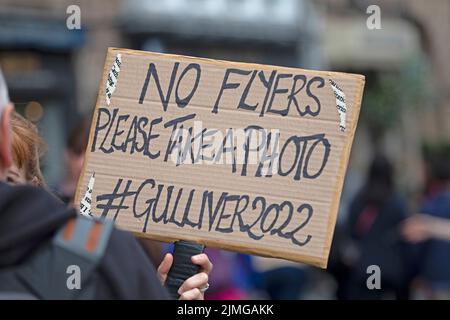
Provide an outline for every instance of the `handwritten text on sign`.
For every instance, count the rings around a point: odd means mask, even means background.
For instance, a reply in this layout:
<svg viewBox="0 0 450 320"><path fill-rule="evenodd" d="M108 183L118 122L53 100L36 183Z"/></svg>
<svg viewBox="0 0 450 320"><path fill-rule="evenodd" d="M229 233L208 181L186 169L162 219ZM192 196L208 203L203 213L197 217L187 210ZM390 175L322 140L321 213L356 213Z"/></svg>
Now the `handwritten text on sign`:
<svg viewBox="0 0 450 320"><path fill-rule="evenodd" d="M356 124L364 81L362 76L226 62L115 49L109 49L104 76L108 78L100 91L93 122L85 166L78 193L85 189L90 176L95 173L96 180L93 188L92 213L114 219L119 226L152 238L163 240L188 239L228 249L307 262L322 266L326 265L344 173ZM113 95L108 75L111 69L115 70ZM118 54L121 62L119 73L114 65Z"/></svg>

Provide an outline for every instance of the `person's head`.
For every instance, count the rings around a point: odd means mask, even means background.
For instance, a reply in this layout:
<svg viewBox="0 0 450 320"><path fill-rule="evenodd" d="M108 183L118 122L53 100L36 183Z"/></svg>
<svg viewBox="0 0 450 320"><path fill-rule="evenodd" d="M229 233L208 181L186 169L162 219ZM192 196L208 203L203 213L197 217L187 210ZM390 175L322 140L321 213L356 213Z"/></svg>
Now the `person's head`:
<svg viewBox="0 0 450 320"><path fill-rule="evenodd" d="M6 177L6 173L7 169L11 166L12 162L11 143L11 132L10 121L13 110L13 106L9 99L8 89L1 70L0 68L0 181L5 181Z"/></svg>
<svg viewBox="0 0 450 320"><path fill-rule="evenodd" d="M386 188L391 189L393 184L393 169L391 164L389 160L385 156L381 155L376 155L373 159L369 169L368 176L368 181L370 185L374 183L384 185Z"/></svg>
<svg viewBox="0 0 450 320"><path fill-rule="evenodd" d="M61 199L68 204L72 204L74 199L78 180L82 170L86 148L88 143L89 133L89 127L90 123L88 118L82 117L70 131L67 140L66 149L64 153L66 170L64 178L61 182L58 192Z"/></svg>
<svg viewBox="0 0 450 320"><path fill-rule="evenodd" d="M8 183L15 184L25 184L29 183L41 187L46 187L46 185L40 169L40 157L42 156L45 144L38 132L36 126L16 112L13 112L11 118L12 140L12 151L13 163L7 171L6 178Z"/></svg>
<svg viewBox="0 0 450 320"><path fill-rule="evenodd" d="M66 168L68 176L66 178L76 183L81 173L82 168L84 160L84 156L88 142L89 136L90 120L86 117L82 117L71 130L68 137L65 156L66 160L67 168Z"/></svg>
<svg viewBox="0 0 450 320"><path fill-rule="evenodd" d="M377 205L381 204L389 198L394 190L394 183L393 178L394 174L392 165L386 157L382 155L376 155L373 159L369 169L367 178L366 187L366 193L367 201L373 204Z"/></svg>
<svg viewBox="0 0 450 320"><path fill-rule="evenodd" d="M434 151L431 159L430 160L431 178L437 188L439 189L443 187L445 188L450 187L450 147L448 146L442 145Z"/></svg>

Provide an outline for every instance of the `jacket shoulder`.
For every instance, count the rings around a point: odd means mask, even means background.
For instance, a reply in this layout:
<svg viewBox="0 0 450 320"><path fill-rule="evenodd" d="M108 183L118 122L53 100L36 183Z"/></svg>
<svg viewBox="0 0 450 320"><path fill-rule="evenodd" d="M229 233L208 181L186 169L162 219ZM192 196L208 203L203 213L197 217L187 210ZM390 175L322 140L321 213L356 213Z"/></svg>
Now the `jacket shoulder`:
<svg viewBox="0 0 450 320"><path fill-rule="evenodd" d="M165 289L158 278L156 271L147 255L139 244L136 238L130 233L114 228L111 233L110 239L103 258L100 264L100 273L104 283L100 283L97 293L97 298L138 299L168 299L169 297ZM105 289L102 293L102 288Z"/></svg>

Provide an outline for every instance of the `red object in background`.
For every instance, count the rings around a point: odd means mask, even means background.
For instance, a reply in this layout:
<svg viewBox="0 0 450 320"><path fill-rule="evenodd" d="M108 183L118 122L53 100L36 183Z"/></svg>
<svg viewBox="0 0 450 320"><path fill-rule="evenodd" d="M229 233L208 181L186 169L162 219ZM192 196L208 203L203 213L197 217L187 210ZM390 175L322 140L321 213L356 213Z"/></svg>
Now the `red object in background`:
<svg viewBox="0 0 450 320"><path fill-rule="evenodd" d="M205 295L205 299L208 300L239 300L248 299L248 295L244 292L241 290L237 288L227 288L220 291Z"/></svg>
<svg viewBox="0 0 450 320"><path fill-rule="evenodd" d="M365 236L370 230L373 224L374 223L379 211L376 207L369 205L370 206L366 206L359 216L357 221L356 224L356 233L361 237Z"/></svg>

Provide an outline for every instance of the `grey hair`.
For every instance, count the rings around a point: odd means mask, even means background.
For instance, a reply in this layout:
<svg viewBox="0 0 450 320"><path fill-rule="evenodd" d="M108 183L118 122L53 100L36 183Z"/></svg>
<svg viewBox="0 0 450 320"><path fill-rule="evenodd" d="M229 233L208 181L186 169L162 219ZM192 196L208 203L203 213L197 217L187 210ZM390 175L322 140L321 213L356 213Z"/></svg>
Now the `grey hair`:
<svg viewBox="0 0 450 320"><path fill-rule="evenodd" d="M2 115L4 110L9 103L10 103L7 85L6 86L6 82L3 76L2 70L0 68L0 119Z"/></svg>

